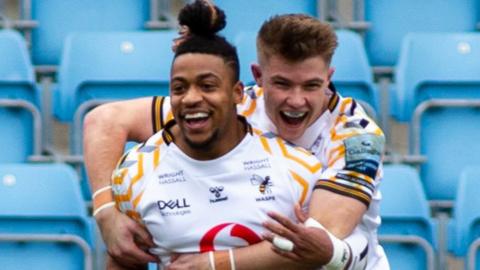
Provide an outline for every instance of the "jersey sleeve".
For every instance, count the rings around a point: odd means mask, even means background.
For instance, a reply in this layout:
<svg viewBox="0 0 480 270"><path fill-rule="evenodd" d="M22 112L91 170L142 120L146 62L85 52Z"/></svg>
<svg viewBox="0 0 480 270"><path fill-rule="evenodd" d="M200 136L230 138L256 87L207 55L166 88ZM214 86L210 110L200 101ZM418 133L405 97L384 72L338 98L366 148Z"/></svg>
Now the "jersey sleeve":
<svg viewBox="0 0 480 270"><path fill-rule="evenodd" d="M163 129L166 123L172 119L173 119L173 114L171 110L170 101L170 97L161 96L157 96L152 99L152 107L151 111L152 115L152 123L153 133L156 133Z"/></svg>
<svg viewBox="0 0 480 270"><path fill-rule="evenodd" d="M160 157L160 145L162 141L161 133L157 133L148 140L147 142L137 145L123 155L112 175L112 189L116 206L119 210L135 220L141 223L141 215L138 206L141 200L146 183L146 176L158 166Z"/></svg>
<svg viewBox="0 0 480 270"><path fill-rule="evenodd" d="M368 206L382 176L382 163L385 140L382 132L375 123L364 114L357 114L351 115L341 114L336 120L336 124L330 131L330 136L321 152L324 158L324 170L315 188L323 189L356 199Z"/></svg>

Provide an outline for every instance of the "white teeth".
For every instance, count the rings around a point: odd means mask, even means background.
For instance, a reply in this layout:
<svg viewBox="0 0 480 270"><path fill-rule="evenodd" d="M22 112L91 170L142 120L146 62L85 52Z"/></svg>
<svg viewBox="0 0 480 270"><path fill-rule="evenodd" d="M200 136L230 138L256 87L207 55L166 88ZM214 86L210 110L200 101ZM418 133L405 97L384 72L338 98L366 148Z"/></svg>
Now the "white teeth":
<svg viewBox="0 0 480 270"><path fill-rule="evenodd" d="M185 117L186 120L197 119L204 118L208 117L208 114L204 112L196 112L198 113L194 113L186 114Z"/></svg>
<svg viewBox="0 0 480 270"><path fill-rule="evenodd" d="M294 118L299 118L303 117L306 113L307 112L297 112L283 111L284 114L289 117Z"/></svg>

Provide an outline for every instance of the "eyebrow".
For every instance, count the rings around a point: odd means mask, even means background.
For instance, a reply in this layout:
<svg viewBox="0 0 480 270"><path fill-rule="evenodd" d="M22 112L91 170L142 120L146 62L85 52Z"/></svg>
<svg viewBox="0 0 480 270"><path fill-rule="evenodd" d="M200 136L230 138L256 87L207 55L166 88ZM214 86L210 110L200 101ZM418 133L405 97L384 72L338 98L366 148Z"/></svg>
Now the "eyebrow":
<svg viewBox="0 0 480 270"><path fill-rule="evenodd" d="M323 79L319 78L316 78L308 80L305 82L301 84L318 83L323 84L325 81ZM282 80L290 82L292 82L292 81L284 77L279 75L276 75L271 77L271 80Z"/></svg>

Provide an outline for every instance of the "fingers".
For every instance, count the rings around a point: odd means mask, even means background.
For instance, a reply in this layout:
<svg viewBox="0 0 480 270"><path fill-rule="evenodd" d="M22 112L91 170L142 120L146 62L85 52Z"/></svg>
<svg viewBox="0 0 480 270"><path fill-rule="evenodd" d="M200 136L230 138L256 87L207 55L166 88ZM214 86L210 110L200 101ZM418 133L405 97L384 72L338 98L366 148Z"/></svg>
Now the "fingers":
<svg viewBox="0 0 480 270"><path fill-rule="evenodd" d="M268 214L272 219L276 221L287 229L292 231L293 232L298 232L300 228L299 229L299 225L298 225L293 222L288 218L275 212L269 212Z"/></svg>
<svg viewBox="0 0 480 270"><path fill-rule="evenodd" d="M307 214L302 210L300 205L298 203L296 204L295 205L294 210L296 217L297 218L299 222L303 224L308 218Z"/></svg>
<svg viewBox="0 0 480 270"><path fill-rule="evenodd" d="M141 245L145 246L149 248L154 247L155 245L151 236L147 230L142 226L136 224L133 233L135 237L135 241L140 245Z"/></svg>

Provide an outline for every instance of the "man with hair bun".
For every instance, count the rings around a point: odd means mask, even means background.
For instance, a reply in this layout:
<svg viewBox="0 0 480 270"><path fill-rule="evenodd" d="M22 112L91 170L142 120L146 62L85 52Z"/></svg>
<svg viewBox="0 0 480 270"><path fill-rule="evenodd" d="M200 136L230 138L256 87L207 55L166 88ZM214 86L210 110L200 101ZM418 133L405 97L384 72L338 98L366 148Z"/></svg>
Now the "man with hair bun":
<svg viewBox="0 0 480 270"><path fill-rule="evenodd" d="M265 233L264 238L274 244L265 241L229 252L220 252L174 256L174 262L166 269L212 269L212 261L227 266L219 269L232 269L231 261L236 269L288 269L315 268L323 265L327 269L389 269L383 249L378 245L376 230L380 223L378 208L380 197L378 185L382 175L383 133L353 99L341 97L330 82L333 71L329 64L336 45L336 36L329 26L311 17L298 14L291 14L274 17L264 23L257 38L258 64L251 67L258 86L245 89L245 95L237 108L238 113L247 118L253 127L263 132L263 138L270 138L274 133L294 144L304 147L314 153L320 162L317 170L291 155L288 144L265 148L284 159L293 160L317 176L314 192L309 187L306 193L302 193L305 200L312 191L308 217L296 206L295 215L283 209L265 210L277 223L266 221L263 225L273 233ZM84 134L85 160L94 195L106 185L109 173L115 166L115 160L122 155L122 146L127 139L143 141L152 135L152 127L147 123L153 123L153 131L168 134L161 129L170 128L169 123L174 118L180 123L173 96L120 102L100 106L87 115ZM144 228L114 208L106 207L97 212L95 216L110 254L123 265L131 267L138 262L143 263L157 259L144 250L155 245ZM273 192L277 180L272 177L250 175L248 185L258 187L257 192ZM169 209L176 213L179 208L186 210L193 206L181 196L159 200L157 206L161 210ZM239 166L244 169L266 169L273 165L255 157L262 151L251 151L251 158ZM218 229L205 240L217 248L216 236L230 225L232 235L239 231L246 231L227 222L225 226ZM181 182L188 170L160 175L164 183ZM185 35L178 40L176 56L195 30L189 24ZM189 54L203 54L202 50L212 45L206 42L189 47ZM215 186L211 192L215 197L212 201L225 198L225 187ZM257 199L261 202L277 200L262 193ZM207 63L209 59L191 59L192 64ZM201 122L205 114L195 114L191 116ZM172 80L177 60L187 56L182 55L175 59L172 71ZM229 70L234 70L234 64L223 61ZM206 13L219 10L210 4ZM152 144L150 139L144 146L148 148ZM302 181L296 178L297 182L306 184L309 180ZM191 225L191 230L195 232L195 225ZM232 119L228 126L237 122ZM211 140L220 144L221 140ZM185 66L185 70L194 68ZM244 196L252 194L247 191ZM241 212L248 213L247 208Z"/></svg>

